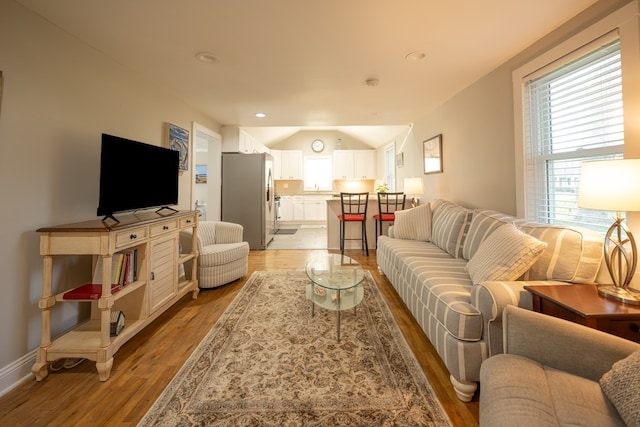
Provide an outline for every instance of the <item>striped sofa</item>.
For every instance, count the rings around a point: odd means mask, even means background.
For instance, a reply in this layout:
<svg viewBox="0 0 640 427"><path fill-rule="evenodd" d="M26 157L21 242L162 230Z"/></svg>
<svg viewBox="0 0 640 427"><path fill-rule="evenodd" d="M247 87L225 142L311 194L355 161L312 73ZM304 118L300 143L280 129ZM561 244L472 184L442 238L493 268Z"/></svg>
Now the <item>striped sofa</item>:
<svg viewBox="0 0 640 427"><path fill-rule="evenodd" d="M603 238L595 232L532 222L490 210L471 210L446 200L436 200L431 203L396 213L396 220L388 236L380 236L377 243L377 266L390 281L447 366L454 389L461 400L470 401L477 388L481 363L491 355L502 353L502 311L507 304L532 309L531 295L522 288L527 284L594 283L602 261Z"/></svg>

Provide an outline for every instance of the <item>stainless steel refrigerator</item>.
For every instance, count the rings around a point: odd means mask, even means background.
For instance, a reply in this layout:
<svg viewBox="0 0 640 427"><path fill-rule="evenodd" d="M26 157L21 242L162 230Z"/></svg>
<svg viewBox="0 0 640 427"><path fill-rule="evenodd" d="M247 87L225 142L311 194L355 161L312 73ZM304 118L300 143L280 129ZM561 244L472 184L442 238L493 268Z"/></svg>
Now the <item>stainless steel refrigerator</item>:
<svg viewBox="0 0 640 427"><path fill-rule="evenodd" d="M244 228L243 239L249 243L251 249L265 249L273 237L275 216L273 174L273 157L267 153L244 154L236 153L222 153L222 181L221 220L241 224Z"/></svg>

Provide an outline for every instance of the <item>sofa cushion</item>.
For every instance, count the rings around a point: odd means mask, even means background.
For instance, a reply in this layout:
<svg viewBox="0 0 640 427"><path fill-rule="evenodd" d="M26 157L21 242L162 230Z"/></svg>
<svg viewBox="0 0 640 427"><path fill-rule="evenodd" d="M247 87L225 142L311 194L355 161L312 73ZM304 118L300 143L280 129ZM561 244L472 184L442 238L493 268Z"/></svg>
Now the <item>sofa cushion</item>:
<svg viewBox="0 0 640 427"><path fill-rule="evenodd" d="M525 220L516 220L515 224L523 231L548 244L547 248L543 254L524 276L524 280L555 280L576 283L594 283L601 265L603 254L603 238L597 232L588 230L542 224Z"/></svg>
<svg viewBox="0 0 640 427"><path fill-rule="evenodd" d="M455 259L432 243L412 240L404 240L380 236L378 240L377 258L386 275L393 275L393 282L402 282L402 287L398 291L417 321L424 327L432 322L431 317L455 338L467 341L479 341L482 337L482 319L478 310L471 304L470 293L473 285L465 269L466 261L462 259ZM425 331L429 336L432 331Z"/></svg>
<svg viewBox="0 0 640 427"><path fill-rule="evenodd" d="M518 355L499 354L484 361L481 368L480 419L482 425L495 427L506 426L558 426L563 425L624 426L612 404L606 399L597 382L544 366L537 362Z"/></svg>
<svg viewBox="0 0 640 427"><path fill-rule="evenodd" d="M640 426L640 351L636 351L624 359L614 363L611 370L604 374L599 381L603 391L616 408L621 417L628 426Z"/></svg>
<svg viewBox="0 0 640 427"><path fill-rule="evenodd" d="M430 241L431 235L431 211L429 203L414 208L397 211L395 213L394 229L393 232L395 238L423 241L425 242Z"/></svg>
<svg viewBox="0 0 640 427"><path fill-rule="evenodd" d="M202 251L199 255L198 260L199 267L207 267L223 265L247 257L250 250L248 242L239 242L237 243L230 243L209 245L203 247Z"/></svg>
<svg viewBox="0 0 640 427"><path fill-rule="evenodd" d="M432 226L431 241L440 248L455 258L461 258L464 239L468 230L473 211L460 206L454 203L440 199L431 203L432 217Z"/></svg>
<svg viewBox="0 0 640 427"><path fill-rule="evenodd" d="M521 231L514 225L510 223L501 225L487 238L481 244L476 252L467 265L467 270L474 284L487 280L515 280L531 267L536 260L540 257L547 246L547 244Z"/></svg>
<svg viewBox="0 0 640 427"><path fill-rule="evenodd" d="M468 232L465 238L463 248L463 258L470 260L478 249L481 243L495 230L502 225L512 222L515 218L497 211L482 209L474 209Z"/></svg>

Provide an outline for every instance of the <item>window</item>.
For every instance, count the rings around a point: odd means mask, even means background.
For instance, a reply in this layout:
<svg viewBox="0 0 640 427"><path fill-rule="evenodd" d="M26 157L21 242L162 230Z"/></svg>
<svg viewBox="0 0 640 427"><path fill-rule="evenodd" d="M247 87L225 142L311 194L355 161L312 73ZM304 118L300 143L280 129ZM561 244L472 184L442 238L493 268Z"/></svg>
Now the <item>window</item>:
<svg viewBox="0 0 640 427"><path fill-rule="evenodd" d="M384 154L385 162L385 183L387 183L391 192L396 191L395 174L395 141L394 143L385 148Z"/></svg>
<svg viewBox="0 0 640 427"><path fill-rule="evenodd" d="M583 161L623 158L624 139L620 42L617 35L608 35L562 59L551 64L525 77L523 98L526 182L526 203L527 217L542 222L565 225L575 225L605 232L611 223L611 213L578 208L578 193L580 166Z"/></svg>
<svg viewBox="0 0 640 427"><path fill-rule="evenodd" d="M332 191L332 161L331 157L323 156L309 156L304 158L304 191Z"/></svg>

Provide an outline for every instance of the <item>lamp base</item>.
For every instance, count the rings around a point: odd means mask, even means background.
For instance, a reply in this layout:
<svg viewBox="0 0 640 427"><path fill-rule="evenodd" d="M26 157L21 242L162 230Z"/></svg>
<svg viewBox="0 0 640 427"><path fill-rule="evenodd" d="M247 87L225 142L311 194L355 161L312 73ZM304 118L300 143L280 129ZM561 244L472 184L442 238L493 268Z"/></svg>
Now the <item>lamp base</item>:
<svg viewBox="0 0 640 427"><path fill-rule="evenodd" d="M634 305L640 305L640 291L636 291L632 289L614 286L598 286L598 293L605 297L613 299L619 301L623 303Z"/></svg>

